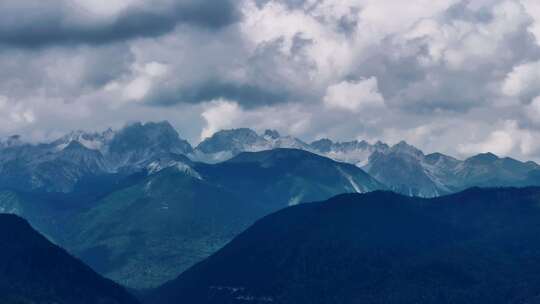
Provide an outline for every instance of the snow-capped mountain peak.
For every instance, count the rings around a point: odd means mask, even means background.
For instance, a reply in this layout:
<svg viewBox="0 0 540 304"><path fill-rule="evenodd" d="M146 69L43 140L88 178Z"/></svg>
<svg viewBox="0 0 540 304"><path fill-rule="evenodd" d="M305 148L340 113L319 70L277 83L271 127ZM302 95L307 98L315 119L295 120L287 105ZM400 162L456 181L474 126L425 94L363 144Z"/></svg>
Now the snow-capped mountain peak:
<svg viewBox="0 0 540 304"><path fill-rule="evenodd" d="M201 142L190 156L194 160L209 162L213 163L227 160L237 155L242 152L255 152L279 148L292 148L309 150L309 145L294 137L290 136L281 136L276 130L266 130L263 134L259 135L256 131L246 128L241 128L237 129L217 131L215 134Z"/></svg>
<svg viewBox="0 0 540 304"><path fill-rule="evenodd" d="M98 132L88 132L80 130L70 132L52 143L58 151L65 149L69 144L73 142L77 142L89 149L94 150L102 151L108 143L114 136L114 131L110 128L100 133Z"/></svg>
<svg viewBox="0 0 540 304"><path fill-rule="evenodd" d="M524 163L508 158L500 158L489 152L461 160L439 153L425 154L420 150L404 141L391 146L379 141L372 144L364 140L339 142L326 138L320 139L308 144L295 137L280 134L277 130L266 130L262 133L246 128L219 131L199 144L195 149L167 122L152 123L133 123L117 131L110 129L100 132L73 131L50 143L25 144L18 135L0 141L0 178L0 185L17 189L44 189L48 191L69 191L84 177L111 174L130 174L147 170L151 175L167 168L174 168L196 178L201 178L192 161L215 163L230 159L244 152L256 152L281 148L303 150L342 162L353 164L361 168L391 189L404 194L422 196L434 196L450 193L477 185L508 185L530 185L540 178L540 166L533 162ZM351 189L356 190L353 184Z"/></svg>
<svg viewBox="0 0 540 304"><path fill-rule="evenodd" d="M368 162L370 156L375 152L386 153L389 148L386 144L378 143L372 145L363 140L361 141L356 140L345 142L334 142L331 140L325 138L312 142L310 146L317 153L339 161L355 164L360 167L365 166Z"/></svg>

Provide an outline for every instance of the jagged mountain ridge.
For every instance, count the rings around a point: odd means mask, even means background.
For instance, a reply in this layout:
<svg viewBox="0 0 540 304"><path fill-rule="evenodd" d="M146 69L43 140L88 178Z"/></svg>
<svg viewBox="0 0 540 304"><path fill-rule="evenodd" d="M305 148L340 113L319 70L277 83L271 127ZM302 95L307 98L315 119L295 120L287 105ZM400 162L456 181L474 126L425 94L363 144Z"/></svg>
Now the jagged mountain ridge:
<svg viewBox="0 0 540 304"><path fill-rule="evenodd" d="M314 153L339 161L353 164L362 168L375 178L396 192L411 196L432 197L453 193L475 186L529 186L540 185L540 166L533 162L522 162L509 158L500 158L492 154L484 163L480 164L474 159L483 158L483 154L476 155L464 160L460 160L450 156L439 153L426 154L417 148L403 141L391 146L381 142L371 144L365 141L335 142L329 139L321 139L308 144L299 139L288 136L283 137L276 131L268 130L259 136L255 131L246 128L220 131L205 140L194 149L195 158L201 155L211 155L210 160L214 162L231 158L243 151L259 151L280 148L293 148L305 150ZM197 159L204 160L204 156Z"/></svg>
<svg viewBox="0 0 540 304"><path fill-rule="evenodd" d="M294 137L280 135L276 130L267 130L260 134L247 128L218 131L194 148L167 122L155 123L134 123L116 131L109 129L100 133L75 131L51 143L32 145L22 142L19 136L13 136L0 142L0 173L12 177L8 180L0 178L0 186L9 188L42 189L59 192L69 192L84 176L117 173L130 174L142 170L155 161L162 163L174 161L177 155L184 155L194 162L219 163L232 158L243 152L255 152L281 148L299 149L358 166L393 190L403 194L430 197L456 192L472 186L516 186L539 185L540 166L533 162L521 162L508 158L502 158L492 155L482 163L476 161L482 154L463 160L439 153L425 155L422 151L404 142L391 146L381 142L371 144L365 141L335 142L329 139L322 139L309 143ZM58 168L58 172L52 173L50 168ZM69 154L70 149L78 152Z"/></svg>
<svg viewBox="0 0 540 304"><path fill-rule="evenodd" d="M288 136L281 136L277 131L267 130L261 135L252 130L243 128L217 132L194 149L193 158L204 161L216 162L225 160L233 157L242 151L259 151L280 148L293 148L305 150L314 153L339 161L353 164L362 168L375 178L396 192L411 196L432 197L452 193L476 186L527 186L540 185L540 166L533 162L522 162L509 158L500 158L492 154L484 163L480 164L474 159L483 158L481 154L462 160L440 153L425 154L417 148L403 141L391 146L381 142L371 144L365 141L335 142L329 139L321 139L308 144L299 139Z"/></svg>
<svg viewBox="0 0 540 304"><path fill-rule="evenodd" d="M281 136L276 130L266 130L261 136L253 130L246 128L238 128L240 129L222 130L217 132L210 137L202 141L194 150L190 157L195 160L210 163L215 163L225 161L234 157L242 152L256 152L280 148L287 148L300 149L310 151L312 150L310 146L299 139L289 136Z"/></svg>
<svg viewBox="0 0 540 304"><path fill-rule="evenodd" d="M378 142L372 145L365 141L334 142L329 139L323 139L308 143L291 136L283 136L278 132L274 130L266 130L260 135L253 130L246 128L221 130L204 140L196 147L191 155L192 159L199 160L205 162L221 162L230 159L242 152L256 152L273 149L284 148L300 149L325 156L335 160L354 164L360 167L366 163L370 155L376 151L383 152L389 150L389 146L381 142Z"/></svg>
<svg viewBox="0 0 540 304"><path fill-rule="evenodd" d="M83 178L119 173L127 175L143 170L151 163L157 160L175 159L177 155L186 155L192 152L192 147L187 141L183 140L172 126L167 122L152 123L137 123L130 124L118 131L107 130L101 133L89 133L81 131L72 132L50 143L32 144L22 142L19 137L11 137L0 146L0 188L6 188L26 191L30 190L52 192L71 192Z"/></svg>

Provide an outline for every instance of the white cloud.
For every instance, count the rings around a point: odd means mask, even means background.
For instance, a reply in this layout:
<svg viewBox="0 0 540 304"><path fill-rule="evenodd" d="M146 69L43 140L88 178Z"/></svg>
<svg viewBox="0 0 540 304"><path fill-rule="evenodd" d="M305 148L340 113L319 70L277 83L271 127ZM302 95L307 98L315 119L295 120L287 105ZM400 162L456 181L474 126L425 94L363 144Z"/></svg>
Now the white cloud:
<svg viewBox="0 0 540 304"><path fill-rule="evenodd" d="M505 41L508 35L520 32L528 22L528 16L521 5L513 1L503 1L498 3L491 3L487 8L491 11L492 19L486 23L464 20L448 20L436 15L425 19L421 19L402 36L395 37L398 42L403 38L406 44L419 39L428 45L428 54L419 58L420 64L431 65L443 63L451 70L473 70L479 65L487 62L500 60L501 51L508 50ZM484 6L474 7L474 11Z"/></svg>
<svg viewBox="0 0 540 304"><path fill-rule="evenodd" d="M210 103L201 115L204 119L206 121L206 125L203 129L200 138L202 140L211 136L216 132L222 129L232 128L235 124L235 121L242 117L242 110L239 105L235 102L224 100L218 100Z"/></svg>
<svg viewBox="0 0 540 304"><path fill-rule="evenodd" d="M242 32L255 49L268 43L278 41L282 42L280 51L287 56L293 56L292 60L304 60L295 56L305 56L306 61L314 63L315 67L308 71L312 81L323 82L346 73L353 59L354 45L355 41L338 31L335 24L326 24L315 16L303 10L291 10L278 1L271 1L260 8L253 2L249 2L244 8L245 21L241 25ZM298 39L304 40L307 44L302 46L303 50L300 55L293 52L297 44Z"/></svg>
<svg viewBox="0 0 540 304"><path fill-rule="evenodd" d="M442 0L438 1L424 0L409 1L405 2L400 0L337 0L307 1L292 10L283 1L271 0L262 5L254 1L246 1L243 10L245 19L241 26L242 32L254 49L270 42L281 41L281 51L287 55L297 55L292 52L297 47L296 40L301 38L307 42L302 48L301 56L309 62L314 63L314 67L310 70L310 76L312 81L324 83L341 78L348 73L353 72L359 59L365 59L382 40L396 34L400 34L419 21L440 14L460 0ZM350 33L344 32L343 24L348 24Z"/></svg>
<svg viewBox="0 0 540 304"><path fill-rule="evenodd" d="M533 94L540 93L540 60L535 62L530 62L518 65L507 75L505 79L502 87L502 91L505 95L513 97L527 97L527 95Z"/></svg>
<svg viewBox="0 0 540 304"><path fill-rule="evenodd" d="M333 108L353 111L357 112L362 110L384 106L384 97L379 93L378 88L377 80L374 76L369 78L361 80L357 82L344 81L329 87L323 100L326 106Z"/></svg>
<svg viewBox="0 0 540 304"><path fill-rule="evenodd" d="M519 65L514 68L512 72L507 75L503 88L503 92L507 95L512 96L518 96L524 94L530 90L537 89L540 84L540 61L532 62Z"/></svg>
<svg viewBox="0 0 540 304"><path fill-rule="evenodd" d="M304 134L309 131L311 124L311 113L304 111L304 107L293 104L287 104L271 107L264 107L255 109L245 110L236 102L220 99L207 103L201 115L206 123L200 136L201 140L210 136L221 129L225 129L245 127L249 127L259 131L267 129L276 129L281 131L285 134L296 135Z"/></svg>
<svg viewBox="0 0 540 304"><path fill-rule="evenodd" d="M514 140L509 132L502 130L498 130L491 133L488 138L478 143L468 144L461 144L458 149L462 154L470 154L491 152L500 155L507 155L511 152L514 147Z"/></svg>
<svg viewBox="0 0 540 304"><path fill-rule="evenodd" d="M143 64L133 63L131 74L128 79L118 81L118 80L111 82L105 86L105 91L119 93L123 101L140 101L145 98L155 84L168 74L168 66L162 63L156 62L151 62ZM120 102L118 99L116 103Z"/></svg>
<svg viewBox="0 0 540 304"><path fill-rule="evenodd" d="M514 154L527 156L529 157L538 153L539 145L534 139L539 134L525 129L521 129L518 125L517 121L509 120L504 123L503 127L490 133L484 140L480 140L476 143L462 144L458 145L458 151L463 154L468 155L479 153L491 152L503 156Z"/></svg>

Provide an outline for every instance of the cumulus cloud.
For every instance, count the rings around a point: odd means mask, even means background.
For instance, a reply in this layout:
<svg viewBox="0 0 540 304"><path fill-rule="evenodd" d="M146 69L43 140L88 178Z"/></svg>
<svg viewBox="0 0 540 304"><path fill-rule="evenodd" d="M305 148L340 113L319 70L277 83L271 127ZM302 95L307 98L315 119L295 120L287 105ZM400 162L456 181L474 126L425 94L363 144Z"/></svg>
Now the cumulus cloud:
<svg viewBox="0 0 540 304"><path fill-rule="evenodd" d="M312 113L299 105L293 104L283 104L276 106L253 109L244 109L238 103L233 101L220 99L209 102L204 104L204 109L200 116L205 120L205 125L200 136L201 140L210 136L221 129L239 128L248 126L260 132L266 129L277 129L288 135L300 135L305 134L311 129Z"/></svg>
<svg viewBox="0 0 540 304"><path fill-rule="evenodd" d="M513 68L513 70L506 76L502 89L503 93L509 96L514 97L524 98L529 102L531 98L540 94L540 61L536 61L534 62L529 62L521 64Z"/></svg>
<svg viewBox="0 0 540 304"><path fill-rule="evenodd" d="M537 133L522 129L518 125L516 121L511 120L504 122L503 128L492 131L486 138L475 143L464 144L460 144L458 148L459 151L464 154L484 153L491 152L500 155L508 155L514 152L524 155L530 156L538 152L539 144L533 139L539 135Z"/></svg>
<svg viewBox="0 0 540 304"><path fill-rule="evenodd" d="M378 90L377 80L374 76L373 77L355 82L344 81L328 87L327 90L326 95L323 100L328 107L333 108L355 111L359 111L367 108L380 107L384 106L384 99Z"/></svg>
<svg viewBox="0 0 540 304"><path fill-rule="evenodd" d="M504 130L497 130L490 134L485 140L478 143L470 144L464 144L460 145L459 150L462 154L484 153L491 152L500 155L506 155L511 152L514 147L514 139L512 138L512 134Z"/></svg>
<svg viewBox="0 0 540 304"><path fill-rule="evenodd" d="M237 103L224 100L218 100L211 103L201 115L204 119L206 121L206 125L203 129L201 133L201 140L202 140L211 136L216 132L222 129L227 129L233 127L235 120L239 119L242 115L242 111Z"/></svg>
<svg viewBox="0 0 540 304"><path fill-rule="evenodd" d="M117 93L118 99L115 101L120 103L132 101L138 101L143 100L155 84L161 80L167 75L168 71L167 65L157 62L150 62L143 65L135 64L132 66L130 76L126 79L118 81L113 81L107 84L104 91Z"/></svg>

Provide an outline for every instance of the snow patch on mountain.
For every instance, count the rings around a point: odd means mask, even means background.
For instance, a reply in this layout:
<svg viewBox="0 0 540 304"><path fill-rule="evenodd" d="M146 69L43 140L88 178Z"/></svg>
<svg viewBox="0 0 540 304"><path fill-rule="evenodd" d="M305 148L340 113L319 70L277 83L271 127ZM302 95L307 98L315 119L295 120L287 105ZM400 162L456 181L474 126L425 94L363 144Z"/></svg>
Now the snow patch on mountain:
<svg viewBox="0 0 540 304"><path fill-rule="evenodd" d="M205 153L199 150L196 150L191 153L188 156L191 160L210 164L214 164L222 162L230 159L234 157L236 155L231 151L222 151L214 153Z"/></svg>
<svg viewBox="0 0 540 304"><path fill-rule="evenodd" d="M345 172L342 168L338 167L335 168L341 173L343 177L345 177L352 187L356 193L362 193L364 192L361 186L359 186L351 175Z"/></svg>
<svg viewBox="0 0 540 304"><path fill-rule="evenodd" d="M147 167L147 171L148 175L152 175L162 171L169 168L174 168L180 172L184 173L187 175L195 178L201 180L203 179L201 175L189 165L182 162L176 161L169 161L164 163L159 161L155 161L150 163Z"/></svg>
<svg viewBox="0 0 540 304"><path fill-rule="evenodd" d="M288 205L289 206L293 206L297 205L301 203L304 196L304 194L302 193L299 194L294 196L289 200Z"/></svg>
<svg viewBox="0 0 540 304"><path fill-rule="evenodd" d="M389 151L389 146L383 143L379 142L372 144L365 141L357 141L357 140L346 142L335 142L329 139L321 139L311 143L310 146L312 150L316 153L334 160L353 164L359 167L363 167L367 165L370 157L373 153L378 152L383 153Z"/></svg>
<svg viewBox="0 0 540 304"><path fill-rule="evenodd" d="M21 215L23 214L23 211L21 205L18 200L18 199L14 193L7 191L2 191L4 192L0 192L0 213L10 214Z"/></svg>

